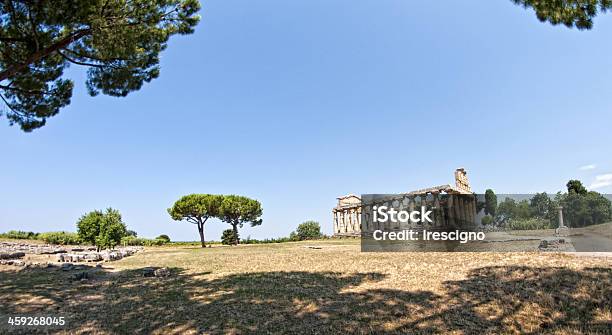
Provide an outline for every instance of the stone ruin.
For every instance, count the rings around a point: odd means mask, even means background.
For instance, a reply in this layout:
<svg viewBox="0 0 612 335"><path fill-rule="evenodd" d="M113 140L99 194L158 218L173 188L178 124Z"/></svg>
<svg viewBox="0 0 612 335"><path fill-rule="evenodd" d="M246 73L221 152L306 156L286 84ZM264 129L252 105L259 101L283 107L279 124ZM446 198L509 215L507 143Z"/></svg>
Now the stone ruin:
<svg viewBox="0 0 612 335"><path fill-rule="evenodd" d="M106 250L98 252L95 247L73 247L42 244L34 244L15 242L0 242L0 265L13 265L17 266L36 265L41 265L41 264L53 266L54 263L69 263L92 262L108 262L118 260L135 254L145 248L138 246L119 247L113 250Z"/></svg>
<svg viewBox="0 0 612 335"><path fill-rule="evenodd" d="M457 168L454 173L455 181L454 186L448 184L422 189L400 194L393 198L386 199L380 204L395 202L401 207L413 209L418 207L431 205L440 209L436 221L444 224L459 220L463 222L475 222L477 214L476 205L476 199L472 191L464 168ZM338 197L338 205L332 209L334 236L341 237L351 236L356 237L360 236L362 228L368 232L383 227L362 227L362 214L369 218L374 204L362 204L362 198L353 194Z"/></svg>

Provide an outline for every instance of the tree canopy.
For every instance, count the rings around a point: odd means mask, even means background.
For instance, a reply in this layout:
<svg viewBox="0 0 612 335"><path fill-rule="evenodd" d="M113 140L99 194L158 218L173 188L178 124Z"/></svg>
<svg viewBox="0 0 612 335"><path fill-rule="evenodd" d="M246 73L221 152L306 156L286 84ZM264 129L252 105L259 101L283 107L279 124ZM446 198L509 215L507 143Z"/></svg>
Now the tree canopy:
<svg viewBox="0 0 612 335"><path fill-rule="evenodd" d="M492 189L487 189L485 192L485 203L484 210L486 215L488 215L495 216L497 208L497 197Z"/></svg>
<svg viewBox="0 0 612 335"><path fill-rule="evenodd" d="M196 14L200 7L198 0L87 0L37 1L8 0L0 2L0 98L6 106L6 116L10 124L18 124L25 132L44 126L47 118L56 115L61 108L68 105L72 96L73 82L63 77L64 71L70 64L88 67L86 84L89 94L94 96L100 93L112 96L124 96L141 88L142 84L160 76L159 55L167 46L167 42L173 34L191 34L200 19Z"/></svg>
<svg viewBox="0 0 612 335"><path fill-rule="evenodd" d="M167 210L172 219L178 221L184 220L197 225L202 247L205 247L204 230L204 225L209 218L220 216L220 210L222 203L224 200L224 196L211 194L191 194L182 197L174 203L173 207L172 207Z"/></svg>
<svg viewBox="0 0 612 335"><path fill-rule="evenodd" d="M597 14L606 12L612 8L612 1L608 0L557 0L553 1L549 0L510 0L513 2L526 8L533 8L538 19L543 22L548 22L554 25L562 24L570 28L575 27L580 30L591 29L593 26L593 19Z"/></svg>
<svg viewBox="0 0 612 335"><path fill-rule="evenodd" d="M298 225L296 231L292 234L299 240L317 239L322 237L321 228L319 222L310 220L311 221L306 221Z"/></svg>
<svg viewBox="0 0 612 335"><path fill-rule="evenodd" d="M564 216L567 222L566 224L572 227L581 227L608 222L612 219L612 208L610 200L598 193L592 191L585 193L569 192L560 197L560 203L563 207Z"/></svg>
<svg viewBox="0 0 612 335"><path fill-rule="evenodd" d="M571 180L566 184L568 192L569 193L575 193L579 194L584 195L588 193L587 189L583 186L582 182L578 180Z"/></svg>
<svg viewBox="0 0 612 335"><path fill-rule="evenodd" d="M224 222L229 223L234 231L235 237L235 244L239 243L238 227L242 228L244 223L250 223L252 227L262 224L261 216L262 214L262 208L259 201L242 196L232 195L228 195L224 196L220 211L220 219Z"/></svg>
<svg viewBox="0 0 612 335"><path fill-rule="evenodd" d="M562 207L565 224L571 227L581 227L609 222L612 220L612 202L603 195L597 192L586 190L581 181L577 180L570 180L567 184L567 193L558 192L552 200L546 192L534 194L529 200L525 199L520 201L507 197L500 203L497 210L496 221L503 224L512 223L514 227L524 226L520 222L524 223L530 220L533 222L546 222L541 228L557 227L559 224L558 208Z"/></svg>
<svg viewBox="0 0 612 335"><path fill-rule="evenodd" d="M127 230L126 226L122 221L121 214L116 209L109 208L104 212L97 210L87 213L80 218L77 223L77 232L80 240L97 246L98 250L102 248L112 248L119 244L122 238L127 235Z"/></svg>
<svg viewBox="0 0 612 335"><path fill-rule="evenodd" d="M227 245L229 245L236 244L238 239L240 237L236 235L233 229L227 229L222 232L221 240L222 244Z"/></svg>
<svg viewBox="0 0 612 335"><path fill-rule="evenodd" d="M546 192L536 193L530 200L530 205L533 215L540 218L548 218L552 215L556 215L557 213L553 205L551 200Z"/></svg>

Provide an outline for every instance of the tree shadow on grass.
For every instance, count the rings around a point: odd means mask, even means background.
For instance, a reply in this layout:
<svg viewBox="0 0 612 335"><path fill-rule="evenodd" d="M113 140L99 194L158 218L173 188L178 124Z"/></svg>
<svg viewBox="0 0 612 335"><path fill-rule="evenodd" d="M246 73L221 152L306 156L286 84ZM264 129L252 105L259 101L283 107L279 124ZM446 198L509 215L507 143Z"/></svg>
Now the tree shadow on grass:
<svg viewBox="0 0 612 335"><path fill-rule="evenodd" d="M68 330L76 332L134 334L143 333L297 333L306 334L329 333L446 333L450 332L477 333L513 333L574 332L610 333L612 272L611 268L594 268L575 270L565 268L505 266L474 269L465 280L446 282L442 293L429 290L368 289L386 277L380 273L345 274L329 272L264 272L235 274L214 278L209 274L195 274L176 268L169 277L142 277L143 269L129 270L111 273L98 269L87 269L91 274L86 281L74 280L74 273L57 270L29 269L18 272L0 272L0 315L24 314L51 315L60 313L68 317Z"/></svg>

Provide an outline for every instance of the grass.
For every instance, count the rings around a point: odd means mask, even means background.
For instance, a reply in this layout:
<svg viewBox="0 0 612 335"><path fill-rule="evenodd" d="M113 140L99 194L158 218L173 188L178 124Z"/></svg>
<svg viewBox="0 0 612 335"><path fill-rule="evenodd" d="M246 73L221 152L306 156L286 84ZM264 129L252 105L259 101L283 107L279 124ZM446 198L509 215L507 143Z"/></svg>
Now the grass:
<svg viewBox="0 0 612 335"><path fill-rule="evenodd" d="M380 334L428 333L485 334L553 333L558 334L609 333L612 322L612 260L608 258L590 258L548 253L360 253L358 240L326 240L264 245L224 246L203 249L195 247L152 247L137 255L107 265L113 268L89 269L90 280L72 281L73 272L60 270L0 268L0 315L31 313L42 315L62 313L68 317L68 327L58 333L201 334L291 333L312 334L337 332L347 333ZM161 278L142 276L143 267L170 267L173 275Z"/></svg>

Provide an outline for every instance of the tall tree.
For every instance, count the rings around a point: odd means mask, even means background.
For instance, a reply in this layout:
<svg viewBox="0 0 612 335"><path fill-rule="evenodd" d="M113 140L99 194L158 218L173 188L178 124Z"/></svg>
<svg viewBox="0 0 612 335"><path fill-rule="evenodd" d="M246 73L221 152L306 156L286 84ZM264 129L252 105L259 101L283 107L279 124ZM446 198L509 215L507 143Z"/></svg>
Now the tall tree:
<svg viewBox="0 0 612 335"><path fill-rule="evenodd" d="M261 217L262 213L261 205L259 201L242 196L233 195L229 195L224 197L220 210L220 217L222 221L229 223L232 227L235 236L234 243L239 245L239 240L238 227L242 228L244 223L249 223L253 226L261 225L262 221Z"/></svg>
<svg viewBox="0 0 612 335"><path fill-rule="evenodd" d="M583 194L575 192L569 192L563 195L560 203L563 207L564 217L570 227L582 227L595 224L599 224L609 222L612 218L612 202L597 192L592 191Z"/></svg>
<svg viewBox="0 0 612 335"><path fill-rule="evenodd" d="M0 98L7 107L6 116L10 124L18 124L25 132L44 126L46 119L57 114L61 108L69 104L72 95L73 81L63 78L63 71L71 64L88 67L86 85L90 95L94 96L101 92L111 96L123 96L141 88L143 84L159 76L159 53L166 48L169 38L176 34L191 34L200 19L196 14L200 7L198 0L64 0L60 1L20 0L2 0L0 4Z"/></svg>
<svg viewBox="0 0 612 335"><path fill-rule="evenodd" d="M112 248L117 245L118 245L122 237L127 236L128 231L119 211L108 207L105 212L97 210L87 213L80 218L77 223L77 232L80 240L84 242L97 246L98 251L102 248Z"/></svg>
<svg viewBox="0 0 612 335"><path fill-rule="evenodd" d="M220 207L225 197L221 195L205 194L193 194L184 196L175 202L172 208L167 210L173 220L180 221L184 220L197 225L202 247L203 249L205 246L204 225L208 219L220 216Z"/></svg>
<svg viewBox="0 0 612 335"><path fill-rule="evenodd" d="M100 228L104 219L104 214L101 210L96 210L88 213L82 216L77 222L77 232L80 240L86 243L90 243L92 245L96 245L96 239L100 232Z"/></svg>
<svg viewBox="0 0 612 335"><path fill-rule="evenodd" d="M566 184L568 191L568 193L574 193L578 194L583 195L587 194L587 190L579 180L571 180Z"/></svg>
<svg viewBox="0 0 612 335"><path fill-rule="evenodd" d="M494 218L496 213L498 204L497 203L497 197L492 189L487 189L485 192L485 206L484 208L485 214L490 215Z"/></svg>
<svg viewBox="0 0 612 335"><path fill-rule="evenodd" d="M530 200L530 205L532 213L536 216L540 218L545 218L549 217L549 210L551 207L551 200L546 192L536 193Z"/></svg>
<svg viewBox="0 0 612 335"><path fill-rule="evenodd" d="M498 206L496 215L500 222L504 222L510 219L515 218L517 210L517 204L515 200L507 196Z"/></svg>
<svg viewBox="0 0 612 335"><path fill-rule="evenodd" d="M127 230L126 226L123 222L120 212L109 207L104 215L104 218L100 227L100 232L96 239L96 245L99 248L109 248L111 249L118 245L123 237L127 235Z"/></svg>
<svg viewBox="0 0 612 335"><path fill-rule="evenodd" d="M599 13L604 13L612 8L612 1L608 0L517 0L510 0L513 2L526 8L533 8L538 19L543 22L548 22L554 25L562 24L570 28L575 27L580 30L591 29L593 26L593 18Z"/></svg>

